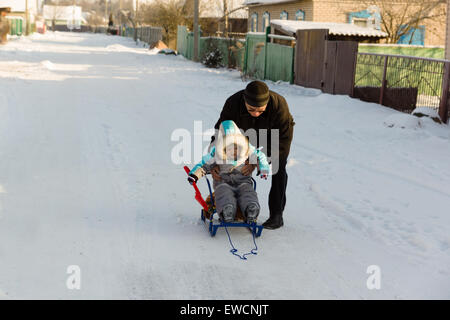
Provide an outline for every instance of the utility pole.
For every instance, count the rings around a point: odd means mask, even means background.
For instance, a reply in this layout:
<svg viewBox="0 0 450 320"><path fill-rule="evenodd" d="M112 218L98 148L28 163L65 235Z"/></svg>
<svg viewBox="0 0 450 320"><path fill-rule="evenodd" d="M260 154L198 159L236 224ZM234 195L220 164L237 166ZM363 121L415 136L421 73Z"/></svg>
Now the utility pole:
<svg viewBox="0 0 450 320"><path fill-rule="evenodd" d="M139 4L139 0L136 0L135 16L136 26L137 28L138 22L138 12Z"/></svg>
<svg viewBox="0 0 450 320"><path fill-rule="evenodd" d="M447 19L446 24L447 22L446 29L446 38L445 55L445 59L450 60L450 0L447 0Z"/></svg>
<svg viewBox="0 0 450 320"><path fill-rule="evenodd" d="M123 1L121 0L119 0L119 21L122 26L123 22L122 17L123 16L122 12L123 6Z"/></svg>
<svg viewBox="0 0 450 320"><path fill-rule="evenodd" d="M229 23L228 16L228 0L223 0L224 12L224 19L225 17L224 24L224 37L227 38L228 36L228 21Z"/></svg>
<svg viewBox="0 0 450 320"><path fill-rule="evenodd" d="M194 0L194 57L194 61L198 61L199 59L199 12L199 0Z"/></svg>
<svg viewBox="0 0 450 320"><path fill-rule="evenodd" d="M26 20L25 29L25 35L28 36L29 34L29 15L28 4L28 0L25 0L25 16Z"/></svg>

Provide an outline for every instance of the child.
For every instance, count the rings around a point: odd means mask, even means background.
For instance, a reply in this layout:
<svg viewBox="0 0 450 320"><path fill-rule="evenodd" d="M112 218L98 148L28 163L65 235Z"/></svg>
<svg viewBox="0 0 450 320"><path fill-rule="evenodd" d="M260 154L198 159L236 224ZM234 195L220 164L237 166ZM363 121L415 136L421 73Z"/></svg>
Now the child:
<svg viewBox="0 0 450 320"><path fill-rule="evenodd" d="M209 154L205 155L199 163L190 171L188 180L191 184L208 173L213 167L218 166L221 179L220 181L214 180L213 184L215 192L215 198L216 210L223 221L227 222L231 222L235 220L237 205L239 206L246 219L247 223L255 223L260 210L260 208L256 192L253 188L253 182L250 176L243 175L241 171L245 163L257 164L262 178L266 179L269 172L269 166L266 156L262 152L251 145L248 140L233 121L228 120L221 123L217 137Z"/></svg>

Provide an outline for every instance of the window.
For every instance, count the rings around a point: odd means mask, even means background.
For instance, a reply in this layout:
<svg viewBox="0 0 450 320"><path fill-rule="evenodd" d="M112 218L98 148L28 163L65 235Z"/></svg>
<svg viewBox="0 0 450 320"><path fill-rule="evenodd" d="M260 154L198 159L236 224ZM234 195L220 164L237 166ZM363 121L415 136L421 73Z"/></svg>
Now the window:
<svg viewBox="0 0 450 320"><path fill-rule="evenodd" d="M249 31L253 32L257 32L258 20L258 15L257 13L253 13L251 16L251 30Z"/></svg>
<svg viewBox="0 0 450 320"><path fill-rule="evenodd" d="M284 9L280 14L280 19L283 20L288 20L288 14Z"/></svg>
<svg viewBox="0 0 450 320"><path fill-rule="evenodd" d="M361 21L365 21L366 25L364 26L367 26L367 21L371 16L371 14L366 10L361 10L363 11L356 12L352 12L348 13L348 22L352 24L359 25L360 25L364 22Z"/></svg>
<svg viewBox="0 0 450 320"><path fill-rule="evenodd" d="M368 20L363 18L353 18L352 23L357 26L364 27L368 27Z"/></svg>
<svg viewBox="0 0 450 320"><path fill-rule="evenodd" d="M399 44L420 45L424 46L425 32L425 26L418 26L418 28L410 28L404 35L400 36L400 38L398 42ZM400 29L406 28L406 24L405 26L401 26ZM401 30L398 32L402 32Z"/></svg>
<svg viewBox="0 0 450 320"><path fill-rule="evenodd" d="M265 32L267 27L270 25L270 12L269 14L266 10L266 13L265 11L262 17L262 31Z"/></svg>
<svg viewBox="0 0 450 320"><path fill-rule="evenodd" d="M302 10L297 10L297 11L295 15L295 20L300 21L304 21L305 19L305 12Z"/></svg>

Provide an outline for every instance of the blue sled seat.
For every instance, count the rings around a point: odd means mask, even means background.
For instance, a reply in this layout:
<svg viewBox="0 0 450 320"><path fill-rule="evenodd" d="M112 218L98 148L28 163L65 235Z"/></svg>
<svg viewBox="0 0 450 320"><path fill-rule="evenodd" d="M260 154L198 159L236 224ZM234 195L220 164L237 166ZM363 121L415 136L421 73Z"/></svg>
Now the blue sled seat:
<svg viewBox="0 0 450 320"><path fill-rule="evenodd" d="M205 220L209 220L209 230L211 236L215 236L219 228L234 227L243 227L247 228L257 237L261 236L262 230L263 230L263 226L259 224L255 223L251 223L251 224L243 222L226 222L218 221L214 222L214 215L216 211L214 204L214 199L210 182L208 178L206 177L207 182L210 194L209 212L205 212L205 210L201 208L201 219L206 225L208 222ZM256 190L256 181L252 178L254 186L254 190Z"/></svg>

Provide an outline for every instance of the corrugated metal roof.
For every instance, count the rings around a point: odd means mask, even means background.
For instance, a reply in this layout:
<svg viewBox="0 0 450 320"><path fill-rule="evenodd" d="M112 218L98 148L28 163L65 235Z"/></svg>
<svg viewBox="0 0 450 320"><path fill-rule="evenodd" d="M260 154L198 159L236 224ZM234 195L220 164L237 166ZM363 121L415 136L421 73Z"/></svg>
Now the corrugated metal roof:
<svg viewBox="0 0 450 320"><path fill-rule="evenodd" d="M372 28L368 28L362 27L347 23L316 22L308 21L280 20L272 20L270 23L275 26L284 31L293 34L295 34L297 30L320 29L328 29L330 34L334 35L351 36L376 37L381 38L388 37L387 33Z"/></svg>
<svg viewBox="0 0 450 320"><path fill-rule="evenodd" d="M243 3L246 5L255 5L259 4L264 5L274 4L286 2L291 2L295 0L247 0Z"/></svg>

